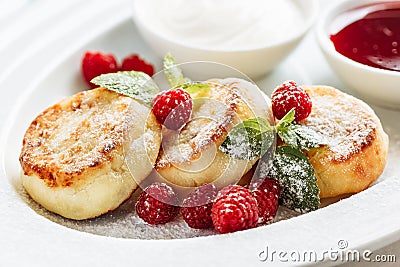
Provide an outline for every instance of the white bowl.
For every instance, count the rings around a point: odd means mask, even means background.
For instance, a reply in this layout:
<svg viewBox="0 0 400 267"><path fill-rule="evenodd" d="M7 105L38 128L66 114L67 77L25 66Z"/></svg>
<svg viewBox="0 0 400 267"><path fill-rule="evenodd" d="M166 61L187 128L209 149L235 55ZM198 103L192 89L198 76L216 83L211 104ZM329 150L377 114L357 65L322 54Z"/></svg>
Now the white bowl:
<svg viewBox="0 0 400 267"><path fill-rule="evenodd" d="M185 40L174 39L166 34L148 25L145 20L148 19L143 15L143 3L148 0L135 0L133 6L133 18L141 35L159 57L163 57L168 52L172 53L176 60L181 63L193 61L208 61L222 63L237 69L252 78L257 78L269 72L287 56L291 53L293 49L297 46L312 25L318 12L318 1L314 0L291 0L299 9L305 20L304 26L293 34L266 46L247 49L224 50L220 48L211 48L199 45L188 44ZM204 15L199 11L200 16Z"/></svg>
<svg viewBox="0 0 400 267"><path fill-rule="evenodd" d="M368 66L350 59L336 51L333 43L330 39L330 34L334 33L330 28L333 20L339 15L346 11L362 6L376 3L391 2L395 2L395 0L390 1L386 0L346 0L334 5L326 12L322 16L318 22L316 28L316 33L319 44L328 62L333 70L342 81L356 92L365 100L371 103L389 108L400 109L400 72L376 68Z"/></svg>

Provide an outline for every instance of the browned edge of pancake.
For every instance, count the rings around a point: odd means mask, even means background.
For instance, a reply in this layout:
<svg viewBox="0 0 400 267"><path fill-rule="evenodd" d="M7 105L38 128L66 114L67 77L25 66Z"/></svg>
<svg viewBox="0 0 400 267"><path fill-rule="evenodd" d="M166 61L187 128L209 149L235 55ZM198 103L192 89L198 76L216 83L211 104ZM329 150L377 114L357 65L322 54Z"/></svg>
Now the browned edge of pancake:
<svg viewBox="0 0 400 267"><path fill-rule="evenodd" d="M19 159L22 169L25 175L35 175L46 182L47 186L52 187L60 186L65 187L71 186L79 177L88 175L101 169L112 159L114 154L122 150L122 138L125 130L123 126L119 127L106 123L102 124L101 132L112 132L108 142L103 144L97 148L96 152L87 159L84 165L79 162L74 162L73 154L81 152L78 146L74 150L68 151L70 158L61 159L68 168L58 165L52 161L51 155L52 151L46 148L46 142L53 130L57 130L57 121L68 113L79 112L84 112L84 110L89 110L102 101L106 104L114 103L119 100L116 110L123 112L127 110L130 103L131 99L103 88L98 88L92 90L80 92L70 97L68 97L46 109L35 118L28 128L24 136L21 153ZM78 141L80 132L85 131L88 122L82 122L75 132L74 131L69 137ZM42 149L41 153L35 154L33 151L38 148ZM89 96L90 101L86 101ZM47 160L50 160L50 165Z"/></svg>

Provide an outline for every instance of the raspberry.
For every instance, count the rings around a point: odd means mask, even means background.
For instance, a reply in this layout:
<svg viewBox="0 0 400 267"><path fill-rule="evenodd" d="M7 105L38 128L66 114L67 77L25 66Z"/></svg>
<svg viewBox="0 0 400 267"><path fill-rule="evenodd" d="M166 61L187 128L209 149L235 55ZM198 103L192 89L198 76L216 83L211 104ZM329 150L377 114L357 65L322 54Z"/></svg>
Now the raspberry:
<svg viewBox="0 0 400 267"><path fill-rule="evenodd" d="M275 89L271 96L272 104L272 110L275 117L280 120L293 108L295 108L295 117L296 121L301 121L308 117L311 112L312 107L312 103L310 97L307 92L293 81L286 81Z"/></svg>
<svg viewBox="0 0 400 267"><path fill-rule="evenodd" d="M252 228L256 226L258 221L258 213L257 202L252 193L247 189L238 185L232 185L226 187L219 192L215 201L212 207L211 217L215 228L219 233L227 233Z"/></svg>
<svg viewBox="0 0 400 267"><path fill-rule="evenodd" d="M99 52L86 52L83 57L82 62L82 73L85 80L92 88L98 87L96 85L89 82L94 78L102 74L117 72L118 70L117 62L113 54L107 54Z"/></svg>
<svg viewBox="0 0 400 267"><path fill-rule="evenodd" d="M150 64L146 62L142 59L136 54L133 54L123 59L122 65L120 69L120 70L125 71L141 71L151 76L154 74L154 67Z"/></svg>
<svg viewBox="0 0 400 267"><path fill-rule="evenodd" d="M212 227L211 210L213 201L217 194L217 190L215 186L211 184L206 184L195 189L183 202L183 206L181 209L181 213L186 223L192 228L200 229Z"/></svg>
<svg viewBox="0 0 400 267"><path fill-rule="evenodd" d="M160 123L165 125L168 128L174 130L178 130L184 126L189 120L191 115L193 105L192 100L190 96L187 92L182 89L175 89L173 90L163 91L156 96L153 101L153 107L152 109L155 116Z"/></svg>
<svg viewBox="0 0 400 267"><path fill-rule="evenodd" d="M149 224L163 224L168 222L175 218L179 212L178 201L177 197L171 187L163 183L156 182L151 185L144 190L141 194L136 204L136 211L139 217Z"/></svg>
<svg viewBox="0 0 400 267"><path fill-rule="evenodd" d="M278 202L280 194L280 188L279 184L275 179L266 178L256 182L249 187L256 199L258 207L258 212L259 218L258 223L264 223L268 222L274 218L276 214L278 207Z"/></svg>

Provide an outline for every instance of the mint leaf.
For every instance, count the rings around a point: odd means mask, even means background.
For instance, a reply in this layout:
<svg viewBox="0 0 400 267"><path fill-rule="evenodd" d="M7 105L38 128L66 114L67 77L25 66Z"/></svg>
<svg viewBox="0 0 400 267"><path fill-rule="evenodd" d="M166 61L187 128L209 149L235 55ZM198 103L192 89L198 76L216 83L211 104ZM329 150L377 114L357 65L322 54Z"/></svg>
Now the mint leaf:
<svg viewBox="0 0 400 267"><path fill-rule="evenodd" d="M159 91L158 87L155 83L150 76L142 72L132 71L119 71L121 72L104 74L98 76L91 80L92 83L97 85L127 96L131 97L135 99L143 102L146 104L150 104L155 96Z"/></svg>
<svg viewBox="0 0 400 267"><path fill-rule="evenodd" d="M307 156L299 150L289 146L281 146L276 149L272 169L270 175L279 181L281 188L281 196L282 204L287 207L296 211L303 213L318 209L320 202L319 193L319 189L316 183L317 179L315 175L313 166L309 162Z"/></svg>
<svg viewBox="0 0 400 267"><path fill-rule="evenodd" d="M187 91L189 94L193 94L197 93L201 91L210 89L212 86L210 84L204 83L185 83L187 84L183 85L183 89Z"/></svg>
<svg viewBox="0 0 400 267"><path fill-rule="evenodd" d="M274 131L268 121L262 118L253 118L244 121L234 126L232 130L228 134L224 142L220 145L219 149L223 152L229 155L234 158L244 160L251 160L256 158L262 156L267 149L273 144L275 135L274 136Z"/></svg>
<svg viewBox="0 0 400 267"><path fill-rule="evenodd" d="M182 71L177 64L175 60L170 53L165 55L163 62L163 68L167 82L173 88L181 87L185 90L190 94L194 94L207 89L211 88L211 85L204 83L193 82L188 78L184 76Z"/></svg>
<svg viewBox="0 0 400 267"><path fill-rule="evenodd" d="M299 124L294 120L295 110L293 109L282 118L276 126L277 133L284 142L289 145L297 149L304 150L308 150L312 148L316 148L320 146L326 144L326 140L319 134L306 126Z"/></svg>
<svg viewBox="0 0 400 267"><path fill-rule="evenodd" d="M277 131L282 130L288 127L291 123L295 121L295 110L293 107L278 123L276 126Z"/></svg>
<svg viewBox="0 0 400 267"><path fill-rule="evenodd" d="M170 53L169 53L165 55L163 62L163 68L167 82L173 88L184 85L186 83L190 82L190 80L184 77L183 74L182 70L178 67L176 62L175 60Z"/></svg>
<svg viewBox="0 0 400 267"><path fill-rule="evenodd" d="M327 144L323 137L313 130L303 125L296 123L291 125L283 131L279 131L278 134L285 143L295 148L302 150L308 150L312 148L316 148L322 145Z"/></svg>

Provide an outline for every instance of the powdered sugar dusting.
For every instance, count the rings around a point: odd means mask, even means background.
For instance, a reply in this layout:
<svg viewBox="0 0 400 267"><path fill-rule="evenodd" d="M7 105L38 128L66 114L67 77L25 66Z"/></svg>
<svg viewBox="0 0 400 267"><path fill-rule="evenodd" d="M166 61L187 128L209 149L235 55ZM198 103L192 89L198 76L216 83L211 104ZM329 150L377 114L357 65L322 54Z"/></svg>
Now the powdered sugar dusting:
<svg viewBox="0 0 400 267"><path fill-rule="evenodd" d="M239 94L232 84L219 82L209 89L208 98L203 98L195 99L193 108L191 121L178 133L165 130L163 132L163 142L159 157L157 164L157 168L162 168L168 166L172 163L180 163L187 162L211 145L218 139L224 136L232 128L238 103L242 100Z"/></svg>
<svg viewBox="0 0 400 267"><path fill-rule="evenodd" d="M141 190L137 190L131 198L114 211L95 219L80 221L69 220L46 210L30 198L20 183L15 183L14 186L16 191L22 200L39 215L52 222L75 230L98 235L121 238L138 239L165 239L190 238L204 236L211 236L217 234L213 229L200 230L192 229L187 226L180 216L173 221L164 225L156 226L151 226L143 222L136 214L134 210L134 205ZM376 183L379 183L386 180L397 179L399 175L400 145L399 126L395 123L389 124L387 120L391 112L386 118L381 116L383 122L386 122L385 129L390 138L390 142L387 165L383 174ZM300 214L282 206L280 206L277 214L272 223L277 223L282 220L290 219ZM320 107L321 109L328 110L329 117L334 116L336 112L346 113L342 110L336 110L328 102L328 108ZM321 126L320 132L325 131L329 133L329 124ZM363 118L357 120L360 121L366 120ZM318 124L314 121L316 129Z"/></svg>
<svg viewBox="0 0 400 267"><path fill-rule="evenodd" d="M87 169L107 161L111 158L111 151L121 151L124 145L129 142L130 134L135 119L133 113L143 112L147 114L147 108L130 98L119 95L105 89L95 89L74 95L50 107L40 114L31 124L24 137L25 142L21 154L21 161L25 172L30 175L37 174L49 184L53 186L57 184L68 185L76 181L75 177Z"/></svg>
<svg viewBox="0 0 400 267"><path fill-rule="evenodd" d="M131 198L114 211L95 219L80 221L76 221L64 218L48 211L31 199L20 183L16 183L15 189L23 201L37 213L50 221L75 230L103 236L131 239L171 239L192 238L206 236L212 236L217 234L213 229L204 229L200 230L189 228L180 216L165 225L152 226L145 223L135 214L134 206L141 191L138 189ZM391 144L388 155L388 163L384 173L377 182L378 183L386 179L397 179L399 173L400 147L400 135L397 128L385 128L390 138ZM291 219L301 214L282 206L280 206L276 216L270 223L278 223L283 220ZM339 199L332 202L339 201Z"/></svg>
<svg viewBox="0 0 400 267"><path fill-rule="evenodd" d="M114 211L94 219L78 221L67 219L46 210L29 197L29 196L20 184L16 189L21 197L35 212L53 222L66 227L79 231L104 236L129 239L172 239L193 238L197 237L217 235L216 231L212 229L194 229L189 227L184 221L180 215L172 221L166 224L160 225L150 225L142 221L137 215L134 207L137 199L141 192L138 189L131 198ZM276 222L294 217L300 214L283 207L279 207L277 214L273 221Z"/></svg>
<svg viewBox="0 0 400 267"><path fill-rule="evenodd" d="M328 92L322 95L310 93L313 104L313 109L310 115L303 123L326 138L329 148L333 153L332 160L340 162L344 161L354 154L358 153L364 147L370 144L375 137L375 133L377 126L375 117L371 115L371 110L364 104L350 95L343 94L337 95L336 90L332 88L333 92Z"/></svg>

